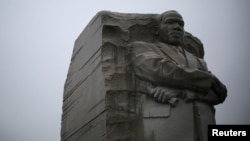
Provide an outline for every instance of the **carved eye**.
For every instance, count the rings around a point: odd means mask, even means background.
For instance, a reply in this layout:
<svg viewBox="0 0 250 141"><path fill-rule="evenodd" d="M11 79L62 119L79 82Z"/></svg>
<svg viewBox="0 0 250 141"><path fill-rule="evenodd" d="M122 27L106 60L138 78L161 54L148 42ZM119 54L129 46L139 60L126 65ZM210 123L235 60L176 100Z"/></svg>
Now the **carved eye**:
<svg viewBox="0 0 250 141"><path fill-rule="evenodd" d="M164 24L169 24L169 25L173 24L177 24L182 27L184 27L184 22L180 20L175 20L169 19L165 21Z"/></svg>
<svg viewBox="0 0 250 141"><path fill-rule="evenodd" d="M183 21L179 21L178 24L183 27L184 27L184 22Z"/></svg>
<svg viewBox="0 0 250 141"><path fill-rule="evenodd" d="M175 21L173 20L167 20L166 19L165 24L174 24Z"/></svg>

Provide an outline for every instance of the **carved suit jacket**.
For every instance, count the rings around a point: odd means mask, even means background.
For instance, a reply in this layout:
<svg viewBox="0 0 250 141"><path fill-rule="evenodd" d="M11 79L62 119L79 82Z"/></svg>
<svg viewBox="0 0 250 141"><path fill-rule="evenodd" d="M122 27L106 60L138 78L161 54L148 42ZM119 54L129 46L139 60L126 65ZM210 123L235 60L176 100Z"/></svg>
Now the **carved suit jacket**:
<svg viewBox="0 0 250 141"><path fill-rule="evenodd" d="M182 101L179 102L176 107L171 110L171 106L158 103L147 95L143 101L143 111L145 134L146 138L145 141L150 140L155 137L149 134L153 132L159 133L163 131L167 133L158 135L156 140L176 140L177 135L179 140L187 141L191 141L195 140L193 135L206 139L207 125L215 123L214 112L212 105L220 103L225 100L219 98L212 88L213 88L213 84L216 77L208 71L205 61L184 50L185 49L176 50L177 48L161 43L150 43L139 41L131 43L129 50L131 66L136 77L136 91L142 93L149 94L151 89L157 86L163 86L171 88L171 92L178 91L185 91L191 94L193 94L199 97L198 102L194 105L190 102L186 103ZM184 136L180 136L179 131L183 131ZM193 120L196 114L200 115ZM193 129L196 124L196 127L201 129ZM203 132L201 133L195 132L196 130ZM169 120L164 120L165 117Z"/></svg>
<svg viewBox="0 0 250 141"><path fill-rule="evenodd" d="M202 59L188 52L181 48L179 48L179 51L175 49L177 47L172 47L163 43L150 43L139 41L133 42L130 46L130 57L133 71L136 76L140 80L137 84L137 91L140 91L144 93L148 93L152 87L159 86L164 86L190 92L196 93L197 100L203 101L215 105L223 102L227 96L227 90L225 86L220 82L218 78L209 72L207 68L206 62Z"/></svg>
<svg viewBox="0 0 250 141"><path fill-rule="evenodd" d="M133 42L130 47L130 56L133 70L135 74L139 79L151 82L154 85L158 85L171 87L181 89L186 89L203 94L207 94L211 88L213 76L208 72L205 61L191 54L192 53L185 52L185 55L178 52L174 51L174 49L162 43L155 44L143 42Z"/></svg>

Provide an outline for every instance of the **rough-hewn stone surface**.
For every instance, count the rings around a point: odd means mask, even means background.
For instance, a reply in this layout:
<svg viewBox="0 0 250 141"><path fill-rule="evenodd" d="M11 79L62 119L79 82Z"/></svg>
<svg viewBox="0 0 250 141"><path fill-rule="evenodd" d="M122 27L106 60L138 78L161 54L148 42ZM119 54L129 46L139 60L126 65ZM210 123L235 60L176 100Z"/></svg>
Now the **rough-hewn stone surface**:
<svg viewBox="0 0 250 141"><path fill-rule="evenodd" d="M140 94L137 95L133 90L132 76L128 67L127 56L127 44L133 41L140 40L149 41L153 39L153 24L152 19L156 16L153 14L125 14L102 11L95 16L76 40L64 90L61 136L61 141L90 141L139 140L142 136L141 128L139 106L141 98Z"/></svg>

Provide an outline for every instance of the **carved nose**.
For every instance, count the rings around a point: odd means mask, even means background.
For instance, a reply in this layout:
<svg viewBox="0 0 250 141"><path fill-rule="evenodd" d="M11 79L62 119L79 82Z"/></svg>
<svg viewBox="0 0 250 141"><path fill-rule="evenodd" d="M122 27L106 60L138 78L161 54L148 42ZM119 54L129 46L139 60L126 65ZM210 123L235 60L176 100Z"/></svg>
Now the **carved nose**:
<svg viewBox="0 0 250 141"><path fill-rule="evenodd" d="M183 28L180 24L176 23L173 25L173 29L180 31L183 31Z"/></svg>

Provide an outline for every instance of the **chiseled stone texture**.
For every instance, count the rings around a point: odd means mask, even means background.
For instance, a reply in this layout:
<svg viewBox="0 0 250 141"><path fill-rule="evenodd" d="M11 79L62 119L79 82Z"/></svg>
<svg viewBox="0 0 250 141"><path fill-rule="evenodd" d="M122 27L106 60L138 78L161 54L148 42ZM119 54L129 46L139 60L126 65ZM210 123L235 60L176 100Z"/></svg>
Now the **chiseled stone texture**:
<svg viewBox="0 0 250 141"><path fill-rule="evenodd" d="M101 11L94 17L76 40L67 77L64 88L63 107L61 134L61 141L138 141L143 140L143 130L141 107L141 102L144 96L133 91L134 79L132 74L128 65L127 47L130 42L142 40L143 41L153 41L154 24L153 19L157 14L133 14L117 13L106 11Z"/></svg>

